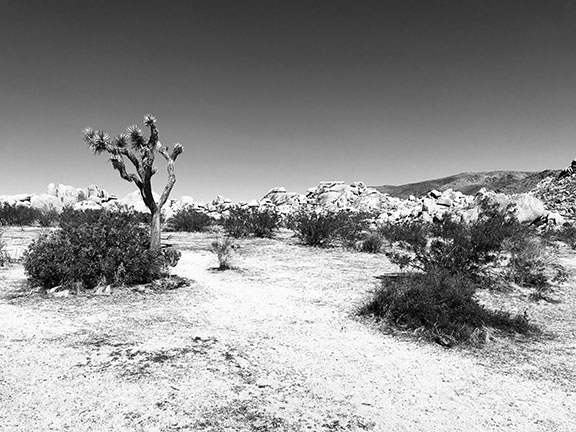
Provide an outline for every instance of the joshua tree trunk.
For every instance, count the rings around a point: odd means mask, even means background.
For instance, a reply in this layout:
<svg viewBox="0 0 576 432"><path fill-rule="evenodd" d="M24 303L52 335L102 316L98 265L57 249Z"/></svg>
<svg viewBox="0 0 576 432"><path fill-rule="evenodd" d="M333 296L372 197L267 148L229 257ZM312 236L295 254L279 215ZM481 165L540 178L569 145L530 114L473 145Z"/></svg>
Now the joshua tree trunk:
<svg viewBox="0 0 576 432"><path fill-rule="evenodd" d="M159 252L161 248L161 213L159 209L152 213L151 218L150 241L150 250L155 252Z"/></svg>
<svg viewBox="0 0 576 432"><path fill-rule="evenodd" d="M112 141L106 132L89 129L84 130L84 140L96 154L104 152L111 154L110 162L124 180L135 183L140 191L142 199L151 213L150 246L151 251L160 252L161 246L161 210L167 200L176 181L175 172L175 161L184 149L180 143L174 145L172 152L160 143L158 130L156 126L156 120L154 116L147 114L144 120L145 125L150 129L150 137L146 141L142 132L136 125L127 128L127 133L119 135ZM157 170L153 166L156 152L161 154L167 162L168 179L158 203L155 200L152 192L151 179ZM131 162L135 169L136 173L128 173L126 169L125 157ZM132 149L127 148L130 142Z"/></svg>

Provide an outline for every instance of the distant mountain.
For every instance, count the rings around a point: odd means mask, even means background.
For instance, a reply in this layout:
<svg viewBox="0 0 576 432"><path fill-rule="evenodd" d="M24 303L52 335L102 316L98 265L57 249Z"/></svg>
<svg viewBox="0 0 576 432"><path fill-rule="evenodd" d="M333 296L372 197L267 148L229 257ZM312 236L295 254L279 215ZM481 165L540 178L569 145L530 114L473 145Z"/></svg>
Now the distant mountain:
<svg viewBox="0 0 576 432"><path fill-rule="evenodd" d="M395 197L406 199L411 195L418 197L424 195L434 189L441 192L450 189L470 195L474 194L484 187L491 190L508 193L517 193L526 192L532 189L543 179L550 176L557 176L561 170L547 170L541 172L513 171L469 172L462 173L442 178L401 185L393 185L371 186L379 191Z"/></svg>

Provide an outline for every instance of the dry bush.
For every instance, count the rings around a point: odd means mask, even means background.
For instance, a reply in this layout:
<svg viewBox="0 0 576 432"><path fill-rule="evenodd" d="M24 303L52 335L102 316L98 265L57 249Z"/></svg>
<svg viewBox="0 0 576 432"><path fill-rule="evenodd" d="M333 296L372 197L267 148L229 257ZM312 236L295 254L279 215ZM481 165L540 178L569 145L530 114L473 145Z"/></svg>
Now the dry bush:
<svg viewBox="0 0 576 432"><path fill-rule="evenodd" d="M379 287L373 292L372 296L359 310L360 315L372 316L384 321L390 325L405 330L410 330L445 346L450 346L460 343L477 343L485 341L488 327L525 334L536 333L538 329L530 324L526 315L513 316L505 312L488 310L475 299L475 294L479 286L477 282L463 274L452 274L445 270L436 269L425 273L408 273L389 278L384 277Z"/></svg>
<svg viewBox="0 0 576 432"><path fill-rule="evenodd" d="M213 223L213 219L206 214L190 207L179 210L168 221L169 230L180 232L182 231L187 232L203 232L209 229Z"/></svg>
<svg viewBox="0 0 576 432"><path fill-rule="evenodd" d="M211 246L211 250L216 256L218 260L219 264L218 270L227 270L232 268L231 262L233 254L234 249L234 245L233 241L229 237L225 237L212 242Z"/></svg>
<svg viewBox="0 0 576 432"><path fill-rule="evenodd" d="M507 253L511 256L503 273L507 276L513 275L516 281L541 285L547 281L544 269L548 263L541 260L542 252L537 246L538 240L531 228L522 225L516 220L497 213L489 213L472 224L461 224L446 218L434 224L426 224L419 221L381 227L381 232L393 246L386 253L392 262L403 268L410 268L418 272L391 279L385 279L372 297L361 310L362 314L374 315L392 325L417 331L436 341L449 346L459 342L468 342L481 339L485 326L522 333L536 332L536 327L530 325L526 316L512 316L503 312L486 310L474 297L478 289L495 285L494 274L490 270L501 262L502 255Z"/></svg>
<svg viewBox="0 0 576 432"><path fill-rule="evenodd" d="M274 209L246 208L238 207L234 207L229 210L229 215L223 219L222 225L228 235L237 238L250 236L250 235L261 238L271 238L275 230L280 227L281 219L280 214Z"/></svg>
<svg viewBox="0 0 576 432"><path fill-rule="evenodd" d="M96 222L86 223L83 218L68 221L61 229L43 236L32 242L24 255L24 267L32 284L47 288L74 282L82 282L86 288L93 288L104 278L107 284L117 283L128 284L148 283L162 276L163 257L149 250L150 239L148 229L135 222L130 214L101 212ZM124 268L120 273L119 268Z"/></svg>

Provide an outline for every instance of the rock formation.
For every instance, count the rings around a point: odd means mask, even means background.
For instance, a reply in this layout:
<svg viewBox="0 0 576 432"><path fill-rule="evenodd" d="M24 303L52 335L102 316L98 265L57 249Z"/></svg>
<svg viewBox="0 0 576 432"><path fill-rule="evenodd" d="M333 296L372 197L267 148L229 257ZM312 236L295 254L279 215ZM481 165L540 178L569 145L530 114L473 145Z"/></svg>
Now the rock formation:
<svg viewBox="0 0 576 432"><path fill-rule="evenodd" d="M508 194L482 189L474 195L467 195L459 191L448 189L442 191L432 190L419 197L411 195L406 199L395 197L359 182L348 184L341 181L323 181L303 194L288 191L283 187L274 187L261 198L237 203L218 195L208 203L195 202L192 197L186 196L179 200L170 200L163 209L164 217L169 218L178 211L189 208L202 212L216 219L226 217L233 206L260 209L274 209L283 214L289 214L304 206L318 206L333 211L369 212L380 222L393 222L418 219L432 221L447 215L457 220L469 223L475 221L479 216L481 206L488 204L498 207L502 212L513 212L521 222L532 223L562 224L567 220L576 220L576 160L559 175L554 172L539 182L534 189L527 193ZM138 190L119 200L95 185L81 188L52 183L45 194L0 195L0 202L46 210L53 209L60 211L67 205L77 209L105 209L115 211L135 210L141 212L148 212Z"/></svg>

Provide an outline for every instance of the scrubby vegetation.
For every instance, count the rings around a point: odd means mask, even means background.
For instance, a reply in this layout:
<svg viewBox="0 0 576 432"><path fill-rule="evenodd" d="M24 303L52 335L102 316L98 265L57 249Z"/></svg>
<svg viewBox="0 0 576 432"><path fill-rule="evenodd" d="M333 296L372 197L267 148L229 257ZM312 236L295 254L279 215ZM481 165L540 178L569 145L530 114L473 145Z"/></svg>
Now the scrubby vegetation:
<svg viewBox="0 0 576 432"><path fill-rule="evenodd" d="M391 278L384 278L372 297L361 309L360 313L373 315L393 325L417 331L430 338L448 345L465 341L481 341L485 336L487 326L526 334L536 330L524 315L516 316L497 311L488 310L478 302L476 295L477 289L493 287L503 280L536 287L541 290L548 285L553 275L549 272L552 263L546 260L544 249L532 228L519 223L513 218L488 210L477 222L470 224L456 223L447 217L436 223L411 222L384 226L379 230L391 246L386 252L390 260L401 268L411 269L413 273L401 274Z"/></svg>
<svg viewBox="0 0 576 432"><path fill-rule="evenodd" d="M29 206L12 204L4 202L5 203L0 203L0 225L9 226L29 226L36 223L42 215L42 211L29 207Z"/></svg>
<svg viewBox="0 0 576 432"><path fill-rule="evenodd" d="M527 333L536 329L529 324L527 317L523 315L515 316L502 312L488 310L475 299L478 283L464 274L453 274L445 270L436 269L421 273L409 273L382 278L381 284L375 291L371 300L361 307L360 314L374 316L385 320L394 326L415 331L430 339L449 347L460 342L483 342L487 336L487 326L522 333Z"/></svg>
<svg viewBox="0 0 576 432"><path fill-rule="evenodd" d="M34 284L47 288L79 281L87 288L92 288L100 283L113 284L132 284L149 282L161 276L165 261L161 255L149 250L150 237L148 229L135 222L131 214L100 212L70 213L68 218L62 225L61 229L41 237L32 243L24 255L24 266L30 281Z"/></svg>
<svg viewBox="0 0 576 432"><path fill-rule="evenodd" d="M191 207L187 207L176 212L167 222L170 230L181 232L202 232L208 230L213 223L213 219L206 214Z"/></svg>
<svg viewBox="0 0 576 432"><path fill-rule="evenodd" d="M6 265L8 261L8 255L6 251L6 244L2 237L4 232L0 231L0 267L2 267Z"/></svg>
<svg viewBox="0 0 576 432"><path fill-rule="evenodd" d="M218 260L219 265L217 269L222 271L227 270L231 268L231 259L232 261L234 242L228 237L224 237L226 238L221 238L211 243L211 250L216 256Z"/></svg>
<svg viewBox="0 0 576 432"><path fill-rule="evenodd" d="M223 219L222 224L224 229L228 235L237 238L252 236L263 238L271 238L277 228L279 228L281 220L280 214L274 209L247 208L239 207L234 207L229 210L229 215Z"/></svg>
<svg viewBox="0 0 576 432"><path fill-rule="evenodd" d="M337 239L345 224L344 221L346 216L341 212L330 212L320 207L308 206L300 209L289 218L288 225L296 234L305 245L311 246L326 247L331 245Z"/></svg>
<svg viewBox="0 0 576 432"><path fill-rule="evenodd" d="M571 224L566 224L556 229L547 230L544 234L544 238L550 241L558 241L563 243L573 249L576 249L576 226Z"/></svg>
<svg viewBox="0 0 576 432"><path fill-rule="evenodd" d="M339 245L365 252L374 253L380 252L383 245L383 237L375 228L374 220L375 214L363 212L353 212L345 210L337 211L329 211L323 208L314 206L304 206L288 218L287 224L306 246L327 247Z"/></svg>
<svg viewBox="0 0 576 432"><path fill-rule="evenodd" d="M59 216L58 221L59 226L63 228L70 226L79 226L85 224L93 224L98 222L103 213L103 210L94 210L90 209L82 210L76 210L71 207L65 207L62 212ZM132 212L130 215L133 216Z"/></svg>

